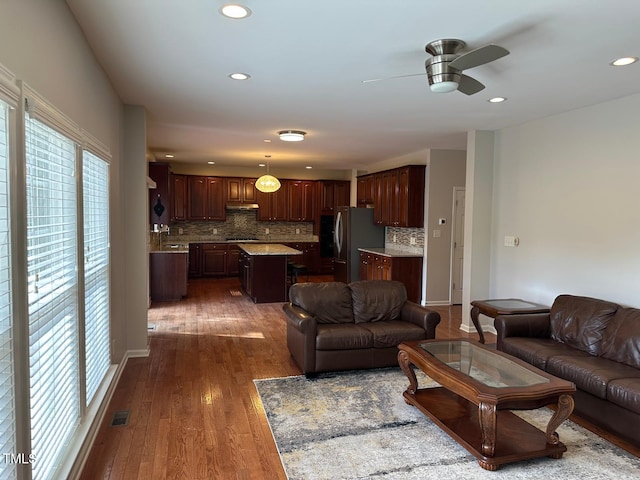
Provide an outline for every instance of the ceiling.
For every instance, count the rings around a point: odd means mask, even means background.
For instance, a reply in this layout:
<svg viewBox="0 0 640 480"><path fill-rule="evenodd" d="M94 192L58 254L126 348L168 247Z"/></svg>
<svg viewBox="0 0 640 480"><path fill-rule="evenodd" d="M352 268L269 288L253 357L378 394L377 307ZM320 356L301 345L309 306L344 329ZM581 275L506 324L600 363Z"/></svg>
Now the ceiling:
<svg viewBox="0 0 640 480"><path fill-rule="evenodd" d="M247 0L240 2L253 12L246 20L227 19L219 13L223 0L65 0L124 104L145 106L148 114L148 148L159 161L168 153L175 155L173 162L204 163L211 160L222 166L252 166L267 159L272 166L367 170L372 163L426 149L465 149L468 130L493 130L640 92L640 62L626 67L612 67L608 63L620 56L640 56L640 3L636 0L456 0ZM472 49L493 42L511 51L511 55L464 72L485 84L486 89L470 97L459 92L440 94L430 92L425 75L366 83L362 80L424 72L425 44L438 38L460 38ZM279 141L276 133L284 128L307 131L306 139L298 144ZM237 71L252 75L248 81L234 81L227 76ZM492 105L487 99L497 96L507 97L507 102Z"/></svg>

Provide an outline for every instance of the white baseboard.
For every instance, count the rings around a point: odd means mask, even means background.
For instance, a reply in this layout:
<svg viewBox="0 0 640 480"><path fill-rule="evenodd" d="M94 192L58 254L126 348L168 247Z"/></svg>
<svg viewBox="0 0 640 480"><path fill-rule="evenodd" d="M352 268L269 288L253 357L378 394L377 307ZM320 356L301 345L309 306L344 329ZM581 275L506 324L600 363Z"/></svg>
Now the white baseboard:
<svg viewBox="0 0 640 480"><path fill-rule="evenodd" d="M82 439L81 444L76 447L75 452L71 447L68 456L69 460L61 464L58 473L63 476L59 477L77 480L80 476L87 461L100 427L103 421L116 388L129 358L149 357L150 352L148 348L144 350L131 350L126 352L120 364L116 364L111 366L86 415L84 422L79 425L76 437L79 444ZM65 468L66 463L70 464ZM98 403L97 399L102 399Z"/></svg>

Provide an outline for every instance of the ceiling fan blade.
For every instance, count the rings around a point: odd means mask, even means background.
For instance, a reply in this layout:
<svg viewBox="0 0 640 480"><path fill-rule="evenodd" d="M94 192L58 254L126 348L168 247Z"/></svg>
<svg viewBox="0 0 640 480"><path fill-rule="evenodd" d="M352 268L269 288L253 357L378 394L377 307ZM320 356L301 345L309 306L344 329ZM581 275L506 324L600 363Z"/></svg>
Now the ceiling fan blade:
<svg viewBox="0 0 640 480"><path fill-rule="evenodd" d="M490 44L473 50L461 55L449 63L449 66L461 71L491 62L508 55L510 52L502 47L494 44Z"/></svg>
<svg viewBox="0 0 640 480"><path fill-rule="evenodd" d="M417 76L424 76L427 74L425 73L419 73L415 74L409 74L396 76L379 78L363 80L361 83L370 83L379 81L386 80L401 78Z"/></svg>
<svg viewBox="0 0 640 480"><path fill-rule="evenodd" d="M472 95L479 92L485 88L485 87L482 83L467 75L461 73L461 76L458 87L459 91L467 95Z"/></svg>

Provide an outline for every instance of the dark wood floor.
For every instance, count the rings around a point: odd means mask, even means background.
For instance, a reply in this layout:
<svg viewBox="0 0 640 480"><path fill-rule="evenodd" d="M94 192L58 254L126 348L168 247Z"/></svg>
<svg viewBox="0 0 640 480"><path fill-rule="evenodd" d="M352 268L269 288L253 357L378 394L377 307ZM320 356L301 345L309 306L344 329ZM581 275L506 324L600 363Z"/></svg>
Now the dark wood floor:
<svg viewBox="0 0 640 480"><path fill-rule="evenodd" d="M285 320L279 303L255 305L241 293L238 279L198 279L189 282L189 296L181 301L153 305L149 312L149 324L156 328L149 331L150 357L128 360L82 475L82 480L111 479L187 479L191 480L228 479L286 479L253 379L300 375L300 371L290 357L285 340ZM443 320L437 329L437 338L478 338L460 331L461 307L435 307ZM126 426L110 426L113 413L125 410L131 412ZM487 343L495 342L495 335L487 334ZM325 281L329 277L312 277L311 281ZM638 456L638 450L622 444Z"/></svg>

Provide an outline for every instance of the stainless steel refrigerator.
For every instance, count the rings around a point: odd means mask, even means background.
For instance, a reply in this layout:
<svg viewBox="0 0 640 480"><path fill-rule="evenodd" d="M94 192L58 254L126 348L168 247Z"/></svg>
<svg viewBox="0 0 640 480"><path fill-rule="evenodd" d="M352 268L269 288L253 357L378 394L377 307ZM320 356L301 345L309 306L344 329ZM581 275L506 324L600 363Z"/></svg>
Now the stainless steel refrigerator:
<svg viewBox="0 0 640 480"><path fill-rule="evenodd" d="M338 207L335 218L334 239L334 280L348 283L359 279L359 265L360 261L358 248L383 248L385 241L385 228L374 223L374 210L369 208L359 208L345 206Z"/></svg>

